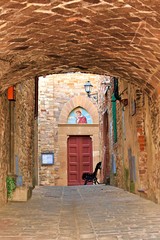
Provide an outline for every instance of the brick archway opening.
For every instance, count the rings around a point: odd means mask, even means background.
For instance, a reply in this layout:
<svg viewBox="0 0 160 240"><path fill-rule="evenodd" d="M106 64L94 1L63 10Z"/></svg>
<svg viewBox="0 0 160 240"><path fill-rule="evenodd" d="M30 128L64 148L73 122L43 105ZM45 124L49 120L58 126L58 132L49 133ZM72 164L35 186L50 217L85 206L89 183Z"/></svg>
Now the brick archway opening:
<svg viewBox="0 0 160 240"><path fill-rule="evenodd" d="M75 96L69 101L65 104L60 114L59 120L59 124L63 124L67 123L67 120L69 115L72 110L80 106L85 109L86 109L88 113L92 116L93 123L97 123L99 122L99 118L97 108L89 98L84 96Z"/></svg>
<svg viewBox="0 0 160 240"><path fill-rule="evenodd" d="M59 144L59 157L58 155L59 160L63 166L63 169L69 169L67 165L68 164L67 155L67 142L69 137L71 137L90 136L92 143L92 154L93 156L91 165L93 165L93 169L94 169L96 164L99 160L99 117L97 107L91 101L91 100L86 97L82 96L75 96L69 101L65 104L61 112L59 119L58 130L58 134L60 137L60 141L63 142L63 146ZM89 113L92 118L93 122L93 124L67 124L67 120L69 115L75 108L79 107L80 106L85 109ZM63 172L63 179L58 183L61 185L67 185L68 183L67 181L68 171L65 175Z"/></svg>

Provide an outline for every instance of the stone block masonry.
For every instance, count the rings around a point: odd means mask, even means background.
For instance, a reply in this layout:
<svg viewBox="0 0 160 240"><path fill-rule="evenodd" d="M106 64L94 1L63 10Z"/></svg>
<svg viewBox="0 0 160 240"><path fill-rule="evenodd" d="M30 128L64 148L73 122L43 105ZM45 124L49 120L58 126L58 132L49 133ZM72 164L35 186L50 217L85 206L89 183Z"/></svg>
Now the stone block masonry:
<svg viewBox="0 0 160 240"><path fill-rule="evenodd" d="M34 80L29 80L15 86L16 98L14 102L9 102L6 93L0 96L0 120L1 124L0 131L0 204L2 205L7 202L7 194L6 181L7 175L17 176L20 180L18 184L22 185L24 188L33 187L33 183L34 175L33 177L34 159L34 97Z"/></svg>
<svg viewBox="0 0 160 240"><path fill-rule="evenodd" d="M34 157L34 106L34 80L31 79L22 83L17 85L16 87L16 91L15 114L15 144L14 157L17 161L18 169L18 174L23 177L22 178L22 185L23 185L27 187L32 187L33 185L33 179Z"/></svg>
<svg viewBox="0 0 160 240"><path fill-rule="evenodd" d="M32 199L26 203L16 204L18 203L12 203L6 208L1 209L0 214L1 223L0 234L0 240L29 240L33 239L40 240L55 240L57 239L70 240L138 240L142 239L149 240L160 240L160 231L159 227L160 217L160 206L152 202L118 188L102 185L97 185L95 186L53 187L36 187L33 193Z"/></svg>
<svg viewBox="0 0 160 240"><path fill-rule="evenodd" d="M69 124L67 127L67 119L69 114L74 108L74 107L85 105L86 98L88 102L89 101L86 93L84 89L84 85L88 80L92 83L93 87L93 92L97 91L98 83L100 76L92 74L70 73L66 74L58 74L50 75L44 78L39 78L39 106L38 129L38 145L39 167L39 176L40 180L39 184L44 185L66 185L66 179L65 175L67 170L66 155L68 153L63 150L67 141L66 137L59 141L58 124L61 123L66 124L66 126L62 133L73 134L73 130L69 130ZM46 166L41 164L41 152L54 152L54 165ZM97 106L95 101L93 99L91 104ZM93 111L93 118L95 118L95 112L90 109L86 109ZM63 170L62 162L64 161L65 167ZM98 123L98 118L95 122ZM87 133L83 132L84 136ZM59 153L60 147L61 145L61 150ZM60 159L60 155L62 159Z"/></svg>
<svg viewBox="0 0 160 240"><path fill-rule="evenodd" d="M113 124L112 107L111 99L112 89L109 90L106 96L106 104L102 105L100 110L102 114L107 107L110 125L108 125L108 130L110 134L109 152L111 171L111 183L128 190L144 196L156 202L160 203L160 190L159 192L160 180L159 174L160 170L160 156L159 152L160 140L159 131L160 127L159 114L160 105L159 96L157 95L153 97L149 95L138 86L127 82L120 79L119 84L119 94L123 92L120 101L116 101L116 108L117 140L115 143L113 140L114 128ZM116 161L116 173L113 168L113 161ZM124 106L124 99L127 99L128 104ZM102 125L103 121L101 120L100 124ZM124 89L126 89L124 93Z"/></svg>

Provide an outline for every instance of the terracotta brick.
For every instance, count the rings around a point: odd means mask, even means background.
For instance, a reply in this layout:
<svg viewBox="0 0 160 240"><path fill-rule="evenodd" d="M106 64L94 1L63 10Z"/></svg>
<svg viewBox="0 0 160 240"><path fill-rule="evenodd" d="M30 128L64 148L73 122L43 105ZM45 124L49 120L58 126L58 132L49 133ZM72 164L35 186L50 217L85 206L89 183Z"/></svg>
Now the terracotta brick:
<svg viewBox="0 0 160 240"><path fill-rule="evenodd" d="M51 0L28 0L29 3L34 3L43 4L47 4L51 3Z"/></svg>
<svg viewBox="0 0 160 240"><path fill-rule="evenodd" d="M159 28L158 9L155 5L154 1L148 2L143 0L141 5L136 1L129 7L123 2L115 1L111 3L104 1L77 1L79 2L40 0L28 0L28 4L22 0L16 1L4 0L0 2L1 11L0 18L2 22L1 27L2 42L1 47L2 70L1 79L4 91L7 87L8 81L5 80L6 73L9 81L12 79L12 83L16 83L22 79L27 80L29 76L42 75L46 75L51 73L74 72L96 73L101 75L110 74L113 76L118 74L120 78L140 84L148 94L152 94L159 86L159 51L158 44L160 39ZM23 45L13 41L15 35L24 36L27 40L27 44ZM26 64L26 69L20 72L19 79L15 69L19 66L19 62ZM8 56L12 58L12 65L8 64L9 61ZM151 15L150 8L151 4L153 14ZM148 14L151 18L145 18ZM142 4L145 11L142 11ZM2 54L7 52L9 54Z"/></svg>
<svg viewBox="0 0 160 240"><path fill-rule="evenodd" d="M159 86L156 90L158 95L160 95L160 88Z"/></svg>
<svg viewBox="0 0 160 240"><path fill-rule="evenodd" d="M139 170L139 174L145 174L146 172L146 170Z"/></svg>

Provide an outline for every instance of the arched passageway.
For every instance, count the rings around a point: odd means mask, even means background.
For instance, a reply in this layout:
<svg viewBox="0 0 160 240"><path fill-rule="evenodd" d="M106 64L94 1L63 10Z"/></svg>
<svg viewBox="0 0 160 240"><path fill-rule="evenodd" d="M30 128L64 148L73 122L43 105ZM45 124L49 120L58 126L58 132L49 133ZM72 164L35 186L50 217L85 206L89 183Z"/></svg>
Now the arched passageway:
<svg viewBox="0 0 160 240"><path fill-rule="evenodd" d="M148 91L154 93L159 86L159 6L159 0L147 1L109 1L95 0L65 1L40 0L14 1L8 0L0 3L1 39L1 51L0 55L1 75L1 92L10 85L35 77L35 75L44 75L52 73L59 73L79 71L100 74L107 74L113 76L118 76L121 78L138 84Z"/></svg>
<svg viewBox="0 0 160 240"><path fill-rule="evenodd" d="M121 164L116 165L115 182L120 186L128 189L134 187L145 194L149 190L149 197L160 203L159 182L159 151L159 114L160 74L159 61L160 57L159 10L159 1L121 1L93 0L65 1L39 0L15 1L8 0L0 2L0 21L1 29L0 64L1 68L0 81L0 94L1 112L0 116L2 124L0 137L1 171L1 191L0 196L2 202L6 202L6 190L5 179L12 159L16 164L11 168L16 174L25 176L23 182L20 176L18 184L23 185L24 181L27 187L33 187L32 175L35 170L35 165L32 160L36 157L35 152L37 139L34 135L37 125L37 111L35 111L37 104L37 94L34 90L36 84L35 77L62 73L79 72L119 77L119 93L123 95L122 101L116 101L114 107L109 105L112 99L111 92L100 83L98 90L100 94L99 109L100 116L104 115L105 104L108 104L110 110L109 121L117 121L117 132L113 128L114 136L109 131L109 143L111 148L112 140L116 135L118 142L114 141L113 154L108 154L112 160L113 169L117 161ZM16 103L6 101L7 89L14 84L16 91ZM17 145L16 149L11 148L14 140ZM20 171L21 165L25 166L22 172ZM138 172L138 178L135 178L135 171ZM13 118L16 125L12 126ZM113 120L112 115L117 117ZM112 112L113 107L116 114ZM123 178L120 176L123 171Z"/></svg>

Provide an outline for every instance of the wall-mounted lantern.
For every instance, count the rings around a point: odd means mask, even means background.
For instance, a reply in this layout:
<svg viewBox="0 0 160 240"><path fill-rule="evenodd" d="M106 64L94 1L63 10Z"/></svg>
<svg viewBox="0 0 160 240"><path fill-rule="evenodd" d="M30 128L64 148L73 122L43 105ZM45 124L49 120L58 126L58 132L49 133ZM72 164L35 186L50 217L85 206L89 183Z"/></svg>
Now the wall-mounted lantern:
<svg viewBox="0 0 160 240"><path fill-rule="evenodd" d="M93 85L89 82L91 81L87 81L84 85L85 90L88 96L89 98L90 96L90 95Z"/></svg>
<svg viewBox="0 0 160 240"><path fill-rule="evenodd" d="M98 92L94 93L91 93L93 85L89 82L91 81L87 81L84 85L85 90L89 98L92 98L96 101L98 101Z"/></svg>
<svg viewBox="0 0 160 240"><path fill-rule="evenodd" d="M8 88L7 93L7 97L9 101L15 101L15 95L14 86L12 86Z"/></svg>

